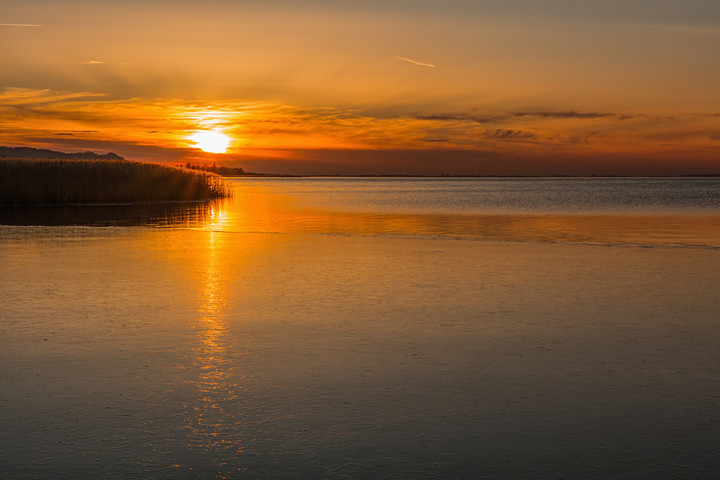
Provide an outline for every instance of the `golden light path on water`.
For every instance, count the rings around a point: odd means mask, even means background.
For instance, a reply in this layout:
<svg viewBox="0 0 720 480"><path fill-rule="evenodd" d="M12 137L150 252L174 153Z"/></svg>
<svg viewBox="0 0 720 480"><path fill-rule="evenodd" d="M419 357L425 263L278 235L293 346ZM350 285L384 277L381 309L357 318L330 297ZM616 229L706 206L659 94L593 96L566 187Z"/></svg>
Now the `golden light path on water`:
<svg viewBox="0 0 720 480"><path fill-rule="evenodd" d="M237 210L237 204L233 200L216 202L204 211L202 227L180 234L181 241L195 240L192 244L172 246L193 274L196 296L195 318L191 327L194 338L193 345L186 353L194 374L187 376L194 400L187 404L182 416L186 429L186 443L180 469L195 468L206 463L205 457L224 458L223 462L213 466L217 474L216 478L232 478L245 471L247 465L237 460L251 445L254 426L247 423L248 418L258 419L262 411L261 406L252 400L256 393L249 383L257 385L257 379L250 380L245 371L245 360L253 344L249 337L240 333L253 318L247 318L242 307L245 297L255 295L255 287L245 283L242 279L267 249L277 248L277 240L271 237L237 234L247 219L243 212Z"/></svg>
<svg viewBox="0 0 720 480"><path fill-rule="evenodd" d="M243 451L243 445L238 439L242 426L239 418L233 417L228 409L236 406L244 389L242 382L244 378L240 367L236 362L243 345L232 339L227 325L226 312L228 305L228 277L231 266L226 254L228 248L226 244L227 238L222 232L211 231L201 232L201 243L195 251L200 256L197 288L198 300L197 319L194 326L197 340L196 346L189 352L198 371L195 383L196 399L187 414L186 420L189 431L188 438L188 448L197 450L200 455L208 451L225 452L225 458L232 459ZM209 211L208 226L212 228L222 225L224 214L219 205ZM230 465L226 462L218 467L218 478L226 478L242 469L241 465Z"/></svg>

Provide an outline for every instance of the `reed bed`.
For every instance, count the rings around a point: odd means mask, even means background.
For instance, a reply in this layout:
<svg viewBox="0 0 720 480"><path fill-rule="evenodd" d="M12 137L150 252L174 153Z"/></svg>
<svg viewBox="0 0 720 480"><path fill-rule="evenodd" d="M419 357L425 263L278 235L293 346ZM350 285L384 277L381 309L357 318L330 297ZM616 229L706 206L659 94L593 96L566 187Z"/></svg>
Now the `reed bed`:
<svg viewBox="0 0 720 480"><path fill-rule="evenodd" d="M67 159L0 159L0 204L11 205L151 202L162 201L194 201L225 197L230 195L229 188L219 175L180 167L130 161Z"/></svg>

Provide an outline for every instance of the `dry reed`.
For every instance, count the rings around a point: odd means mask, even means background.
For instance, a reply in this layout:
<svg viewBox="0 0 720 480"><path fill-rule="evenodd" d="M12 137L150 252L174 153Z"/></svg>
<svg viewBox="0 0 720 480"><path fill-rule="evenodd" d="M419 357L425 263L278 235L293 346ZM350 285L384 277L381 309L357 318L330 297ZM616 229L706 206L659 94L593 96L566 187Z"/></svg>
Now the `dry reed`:
<svg viewBox="0 0 720 480"><path fill-rule="evenodd" d="M149 202L162 201L195 201L229 196L229 189L220 176L212 173L165 165L128 161L45 159L0 159L0 204L11 205Z"/></svg>

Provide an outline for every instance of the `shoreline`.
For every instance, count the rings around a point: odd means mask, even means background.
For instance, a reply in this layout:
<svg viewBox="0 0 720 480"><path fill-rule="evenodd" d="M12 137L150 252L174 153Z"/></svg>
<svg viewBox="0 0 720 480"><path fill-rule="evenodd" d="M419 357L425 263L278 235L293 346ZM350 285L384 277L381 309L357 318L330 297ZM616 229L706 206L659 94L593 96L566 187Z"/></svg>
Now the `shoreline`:
<svg viewBox="0 0 720 480"><path fill-rule="evenodd" d="M293 174L274 174L252 173L253 174L233 175L219 175L224 178L417 178L440 179L467 178L490 179L501 179L505 178L520 179L533 179L537 178L560 179L566 178L571 179L600 179L607 178L620 179L624 178L635 179L652 179L656 178L660 179L671 178L685 179L700 178L720 178L720 174L701 174L659 175L423 175L401 174L366 174L362 175L340 174L297 175Z"/></svg>

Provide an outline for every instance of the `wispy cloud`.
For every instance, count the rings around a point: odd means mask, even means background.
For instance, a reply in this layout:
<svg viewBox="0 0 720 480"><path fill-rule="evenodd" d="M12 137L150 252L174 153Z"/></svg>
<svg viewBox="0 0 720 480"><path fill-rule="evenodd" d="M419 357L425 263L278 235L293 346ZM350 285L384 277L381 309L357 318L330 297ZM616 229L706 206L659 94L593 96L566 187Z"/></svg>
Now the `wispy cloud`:
<svg viewBox="0 0 720 480"><path fill-rule="evenodd" d="M486 130L486 137L502 140L526 140L533 139L537 136L534 133L526 130L514 129L496 129L492 130Z"/></svg>
<svg viewBox="0 0 720 480"><path fill-rule="evenodd" d="M660 30L671 32L672 31L679 33L694 34L710 34L715 35L720 34L720 28L698 25L668 24L646 24L639 23L635 24L618 24L618 27L635 29Z"/></svg>
<svg viewBox="0 0 720 480"><path fill-rule="evenodd" d="M501 117L479 116L468 114L429 114L427 115L418 115L414 117L419 120L425 120L445 122L459 122L468 121L476 123L493 123L501 120Z"/></svg>
<svg viewBox="0 0 720 480"><path fill-rule="evenodd" d="M73 61L69 63L73 64L92 65L104 64L106 62L94 60L89 60L91 61Z"/></svg>
<svg viewBox="0 0 720 480"><path fill-rule="evenodd" d="M75 136L79 134L96 133L100 132L97 130L73 130L75 131L67 132L59 132L54 134L54 135L59 136Z"/></svg>
<svg viewBox="0 0 720 480"><path fill-rule="evenodd" d="M512 116L519 117L523 117L530 116L544 118L578 119L591 119L604 118L614 116L612 113L588 112L568 111L523 111L519 112L514 112Z"/></svg>
<svg viewBox="0 0 720 480"><path fill-rule="evenodd" d="M5 23L0 23L0 28L1 26L8 27L43 27L46 25L34 24L25 24Z"/></svg>
<svg viewBox="0 0 720 480"><path fill-rule="evenodd" d="M52 104L59 102L75 101L85 99L100 97L106 97L106 94L89 92L59 92L48 89L34 89L15 87L10 87L0 90L0 105L4 106L21 105L35 106Z"/></svg>
<svg viewBox="0 0 720 480"><path fill-rule="evenodd" d="M403 61L408 62L415 65L432 68L436 68L436 65L427 63L420 62L412 59L400 56L395 56L395 59L396 58Z"/></svg>

